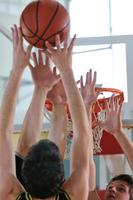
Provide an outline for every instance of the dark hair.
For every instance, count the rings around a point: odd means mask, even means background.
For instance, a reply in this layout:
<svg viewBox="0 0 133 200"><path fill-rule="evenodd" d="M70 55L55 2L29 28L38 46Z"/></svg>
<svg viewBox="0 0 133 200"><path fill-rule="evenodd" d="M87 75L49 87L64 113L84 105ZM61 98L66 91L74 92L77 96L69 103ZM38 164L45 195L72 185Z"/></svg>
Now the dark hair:
<svg viewBox="0 0 133 200"><path fill-rule="evenodd" d="M120 175L113 177L110 181L108 185L114 181L117 181L118 180L126 182L129 186L130 198L129 200L133 200L133 177L131 175L127 174L120 174Z"/></svg>
<svg viewBox="0 0 133 200"><path fill-rule="evenodd" d="M60 154L59 150L56 144L48 140L42 140L37 143L37 144L33 145L29 151L28 155L25 157L24 162L22 168L22 176L24 183L25 188L26 190L32 197L37 198L48 198L53 196L57 194L62 185L64 178L64 168L63 161Z"/></svg>

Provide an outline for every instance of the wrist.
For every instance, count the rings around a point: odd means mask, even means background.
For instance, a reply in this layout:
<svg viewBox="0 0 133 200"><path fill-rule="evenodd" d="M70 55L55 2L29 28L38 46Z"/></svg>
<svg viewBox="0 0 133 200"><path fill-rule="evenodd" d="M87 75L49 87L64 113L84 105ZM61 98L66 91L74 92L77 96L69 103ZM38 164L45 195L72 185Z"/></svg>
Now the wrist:
<svg viewBox="0 0 133 200"><path fill-rule="evenodd" d="M73 71L71 67L67 66L64 66L59 69L60 73L60 74L64 75L65 74L66 75L73 74Z"/></svg>
<svg viewBox="0 0 133 200"><path fill-rule="evenodd" d="M53 105L57 107L61 107L62 106L63 107L67 105L66 103L60 102L53 102Z"/></svg>
<svg viewBox="0 0 133 200"><path fill-rule="evenodd" d="M90 101L90 103L84 101L85 106L87 110L88 110L92 109L92 105L93 105Z"/></svg>
<svg viewBox="0 0 133 200"><path fill-rule="evenodd" d="M14 68L16 67L12 68L11 72L10 70L10 75L15 79L19 79L19 77L21 77L23 73L24 69L18 68Z"/></svg>
<svg viewBox="0 0 133 200"><path fill-rule="evenodd" d="M113 133L113 134L117 140L118 139L119 139L123 137L124 133L123 129L122 129L118 131Z"/></svg>
<svg viewBox="0 0 133 200"><path fill-rule="evenodd" d="M35 91L36 91L43 94L47 94L48 93L48 89L46 88L44 88L40 86L35 86Z"/></svg>

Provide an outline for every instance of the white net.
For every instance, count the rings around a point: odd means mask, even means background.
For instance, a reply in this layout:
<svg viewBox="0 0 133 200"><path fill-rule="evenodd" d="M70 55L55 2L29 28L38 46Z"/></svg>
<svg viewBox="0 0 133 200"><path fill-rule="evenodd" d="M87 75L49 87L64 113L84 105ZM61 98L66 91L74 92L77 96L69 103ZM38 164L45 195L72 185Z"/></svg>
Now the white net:
<svg viewBox="0 0 133 200"><path fill-rule="evenodd" d="M92 132L93 136L94 146L93 152L94 154L99 153L102 151L102 150L100 146L100 142L103 134L103 130L100 126L96 125L97 126L93 127ZM72 140L73 136L72 123L71 119L68 119L67 126L67 138L65 152L65 159L70 159L71 149ZM105 119L105 116L106 110L102 110L96 115L95 116L95 120L96 120L100 121Z"/></svg>
<svg viewBox="0 0 133 200"><path fill-rule="evenodd" d="M67 131L66 135L67 135L65 151L65 157L63 157L67 160L71 159L70 158L71 152L71 146L73 138L73 130L72 125L72 121L68 116L67 123ZM102 150L100 146L100 142L103 134L103 130L100 126L96 125L95 126L92 130L94 145L93 153L96 154L96 153L100 153ZM105 119L105 115L106 111L104 110L102 110L96 114L94 112L93 114L95 117L94 121L100 121ZM51 123L51 119L52 113L50 112L46 109L44 109L44 115L49 122L50 123Z"/></svg>
<svg viewBox="0 0 133 200"><path fill-rule="evenodd" d="M115 94L116 98L120 98L121 96L121 100L123 100L123 96L121 92L119 90L115 89L104 88L100 88L101 91L100 96L100 100L99 98L93 106L92 113L92 130L94 146L93 152L94 154L103 152L102 151L102 147L101 149L100 143L103 133L103 129L96 123L99 121L104 121L106 117L106 103L110 101L110 96L111 98L112 94ZM72 120L68 117L67 124L67 136L65 152L65 159L70 159L71 149L71 147L73 136ZM49 113L49 111L46 111L47 109L45 111L45 116L51 123L51 116Z"/></svg>
<svg viewBox="0 0 133 200"><path fill-rule="evenodd" d="M92 128L93 139L94 147L93 152L94 154L99 153L103 150L102 149L100 146L100 142L103 134L103 129L98 125L96 125L96 126ZM102 110L98 113L93 115L95 116L95 121L103 121L105 119L106 111L107 110ZM92 123L93 125L93 122Z"/></svg>

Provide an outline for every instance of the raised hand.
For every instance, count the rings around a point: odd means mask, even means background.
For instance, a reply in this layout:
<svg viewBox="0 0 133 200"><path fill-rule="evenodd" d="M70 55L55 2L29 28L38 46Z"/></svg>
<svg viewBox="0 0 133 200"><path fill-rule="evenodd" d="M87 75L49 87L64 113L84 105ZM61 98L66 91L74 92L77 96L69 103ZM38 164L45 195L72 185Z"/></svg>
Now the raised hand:
<svg viewBox="0 0 133 200"><path fill-rule="evenodd" d="M110 102L106 104L106 119L103 121L98 122L99 125L105 130L110 133L115 134L113 135L119 134L122 130L122 123L120 117L121 119L121 115L122 101L121 103L120 99L115 99L113 95Z"/></svg>
<svg viewBox="0 0 133 200"><path fill-rule="evenodd" d="M12 30L13 46L13 67L17 68L21 68L22 69L26 67L26 65L27 67L29 62L32 46L29 45L26 50L24 50L23 43L23 39L22 35L21 30L19 27L18 29L16 25L15 25L10 29Z"/></svg>
<svg viewBox="0 0 133 200"><path fill-rule="evenodd" d="M43 60L42 53L39 49L38 54L38 58L37 60L37 56L35 52L33 52L32 57L33 55L34 66L30 64L29 64L32 76L35 86L37 86L49 91L50 90L51 90L54 85L59 81L59 75L57 75L51 70L50 65L50 61L47 55L46 56L46 64L43 64Z"/></svg>
<svg viewBox="0 0 133 200"><path fill-rule="evenodd" d="M52 100L53 104L61 104L65 105L66 103L66 96L63 84L61 80L60 80L57 84L53 86L52 90L49 91L47 95L47 97L51 102ZM55 66L53 71L56 76L56 68Z"/></svg>
<svg viewBox="0 0 133 200"><path fill-rule="evenodd" d="M56 48L57 46L56 50L49 42L46 42L47 52L52 60L53 60L54 64L57 66L61 73L61 69L67 67L71 68L72 62L72 50L75 42L76 36L76 35L74 36L69 45L68 46L68 42L67 37L65 41L64 40L64 45L62 49L60 43L60 38L58 34L56 37Z"/></svg>
<svg viewBox="0 0 133 200"><path fill-rule="evenodd" d="M97 75L95 71L93 77L92 76L92 69L90 69L90 71L86 73L86 77L85 84L84 86L83 80L83 76L81 76L80 81L80 91L83 99L86 106L87 107L89 106L97 100L98 94L98 92L97 94L95 90L96 80L96 75Z"/></svg>

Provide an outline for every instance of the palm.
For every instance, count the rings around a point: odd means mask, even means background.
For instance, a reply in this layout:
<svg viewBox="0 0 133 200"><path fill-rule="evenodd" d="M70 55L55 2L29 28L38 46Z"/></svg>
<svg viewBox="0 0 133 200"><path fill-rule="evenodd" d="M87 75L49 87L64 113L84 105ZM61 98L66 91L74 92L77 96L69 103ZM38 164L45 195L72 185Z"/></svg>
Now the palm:
<svg viewBox="0 0 133 200"><path fill-rule="evenodd" d="M39 56L39 61L37 61L37 58L35 53L33 53L33 58L35 67L31 66L31 65L30 63L30 67L32 75L33 80L35 85L44 89L52 90L50 89L56 84L58 80L58 76L53 73L50 67L49 59L46 56L46 62L45 66L43 63L42 54L39 50L38 54Z"/></svg>
<svg viewBox="0 0 133 200"><path fill-rule="evenodd" d="M107 118L103 124L103 128L108 132L112 133L117 132L119 131L121 126L119 118L116 112L111 111L111 112L107 114Z"/></svg>
<svg viewBox="0 0 133 200"><path fill-rule="evenodd" d="M92 103L96 101L97 97L97 95L95 91L91 85L86 85L86 86L82 88L82 96L85 102L87 102L87 104L91 103L92 101Z"/></svg>
<svg viewBox="0 0 133 200"><path fill-rule="evenodd" d="M95 102L97 98L98 95L97 94L95 91L96 76L96 72L95 71L93 79L92 77L92 71L91 69L88 73L87 71L86 78L85 86L83 83L83 78L81 75L80 82L80 88L81 94L86 105L88 105Z"/></svg>
<svg viewBox="0 0 133 200"><path fill-rule="evenodd" d="M115 102L113 97L112 96L110 104L108 104L106 108L107 110L106 114L106 118L105 121L99 123L101 124L100 126L105 130L110 133L114 133L113 134L120 132L121 128L122 130L121 118L120 120L120 115L122 104L123 103L119 104L118 102Z"/></svg>
<svg viewBox="0 0 133 200"><path fill-rule="evenodd" d="M74 36L70 44L68 45L67 37L64 42L63 48L60 47L60 43L61 44L59 35L56 35L55 40L56 38L56 45L57 49L56 49L48 42L46 42L46 44L48 52L47 52L50 57L54 63L58 68L59 69L61 70L63 66L64 67L71 67L72 63L72 51L76 37L77 36Z"/></svg>
<svg viewBox="0 0 133 200"><path fill-rule="evenodd" d="M16 24L12 29L13 41L13 66L16 67L21 67L23 68L27 66L29 62L31 51L31 46L28 46L26 50L24 50L23 45L23 39L22 34L20 28L17 28Z"/></svg>
<svg viewBox="0 0 133 200"><path fill-rule="evenodd" d="M14 57L14 61L15 63L19 63L23 66L27 66L28 65L30 56L28 55L26 51L24 51L24 49L19 46L16 50L16 51L13 57Z"/></svg>
<svg viewBox="0 0 133 200"><path fill-rule="evenodd" d="M49 100L50 99L53 103L65 104L66 102L66 97L65 92L62 81L61 80L52 88L51 92L50 90L47 96Z"/></svg>

